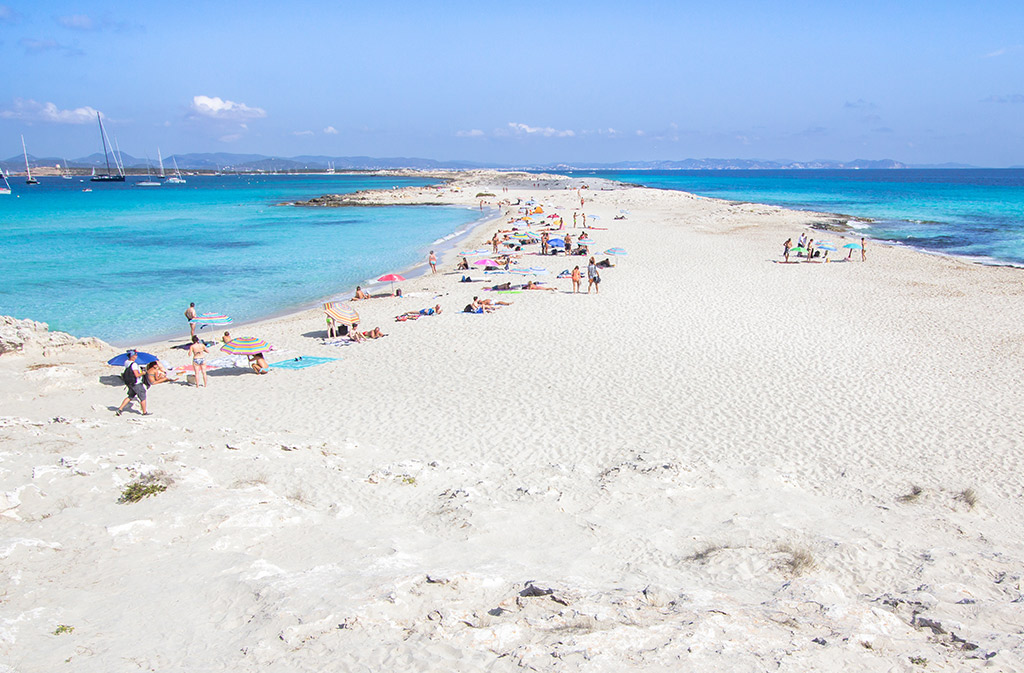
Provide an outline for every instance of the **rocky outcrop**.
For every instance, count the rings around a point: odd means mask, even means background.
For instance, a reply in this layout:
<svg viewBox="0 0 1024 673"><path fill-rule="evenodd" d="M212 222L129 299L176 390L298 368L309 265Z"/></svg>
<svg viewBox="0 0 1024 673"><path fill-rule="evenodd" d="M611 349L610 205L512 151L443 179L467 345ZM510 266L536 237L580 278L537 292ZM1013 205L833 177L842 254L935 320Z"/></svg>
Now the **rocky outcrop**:
<svg viewBox="0 0 1024 673"><path fill-rule="evenodd" d="M0 356L13 353L38 352L48 356L73 348L110 349L109 345L96 338L78 338L63 332L50 332L47 324L30 320L21 320L8 316L0 316Z"/></svg>

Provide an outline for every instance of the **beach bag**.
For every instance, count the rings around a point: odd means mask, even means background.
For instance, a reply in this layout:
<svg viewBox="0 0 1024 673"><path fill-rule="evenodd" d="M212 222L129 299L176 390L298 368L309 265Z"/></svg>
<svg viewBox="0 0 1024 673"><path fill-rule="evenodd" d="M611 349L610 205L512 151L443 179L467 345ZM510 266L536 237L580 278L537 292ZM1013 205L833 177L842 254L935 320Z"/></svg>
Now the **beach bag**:
<svg viewBox="0 0 1024 673"><path fill-rule="evenodd" d="M138 379L131 365L128 365L122 373L121 377L123 381L128 388L132 388L138 381Z"/></svg>

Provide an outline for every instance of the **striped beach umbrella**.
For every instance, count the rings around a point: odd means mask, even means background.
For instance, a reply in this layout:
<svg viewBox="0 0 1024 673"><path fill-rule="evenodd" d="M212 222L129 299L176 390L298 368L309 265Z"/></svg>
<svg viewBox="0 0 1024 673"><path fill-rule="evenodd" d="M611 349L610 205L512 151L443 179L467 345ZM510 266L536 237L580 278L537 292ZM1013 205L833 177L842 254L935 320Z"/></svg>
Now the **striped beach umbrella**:
<svg viewBox="0 0 1024 673"><path fill-rule="evenodd" d="M604 254L616 256L626 256L627 254L626 250L620 247L614 247L616 248L611 248L605 251Z"/></svg>
<svg viewBox="0 0 1024 673"><path fill-rule="evenodd" d="M233 323L233 319L226 315L211 313L204 313L191 320L189 322L204 325L228 325Z"/></svg>
<svg viewBox="0 0 1024 673"><path fill-rule="evenodd" d="M266 351L270 349L270 345L263 340L255 337L239 337L229 341L222 346L221 350L226 353L244 355L252 355Z"/></svg>
<svg viewBox="0 0 1024 673"><path fill-rule="evenodd" d="M326 315L338 322L352 325L358 323L360 319L358 312L347 303L338 302L324 303L324 310Z"/></svg>

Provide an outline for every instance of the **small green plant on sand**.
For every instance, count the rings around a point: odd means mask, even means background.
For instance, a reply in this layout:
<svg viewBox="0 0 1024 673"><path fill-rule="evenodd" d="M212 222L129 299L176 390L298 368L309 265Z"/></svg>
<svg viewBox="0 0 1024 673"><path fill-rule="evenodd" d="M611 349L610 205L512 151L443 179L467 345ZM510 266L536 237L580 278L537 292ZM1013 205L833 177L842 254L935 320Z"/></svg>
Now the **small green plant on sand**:
<svg viewBox="0 0 1024 673"><path fill-rule="evenodd" d="M923 493L923 488L917 485L912 485L909 493L898 497L896 501L907 504L916 502Z"/></svg>
<svg viewBox="0 0 1024 673"><path fill-rule="evenodd" d="M55 630L53 635L71 634L74 630L76 627L64 624L59 624Z"/></svg>
<svg viewBox="0 0 1024 673"><path fill-rule="evenodd" d="M978 504L978 497L976 491L972 488L967 488L956 496L957 499L965 503L969 509L973 509Z"/></svg>
<svg viewBox="0 0 1024 673"><path fill-rule="evenodd" d="M416 481L415 477L407 475L403 475L401 478L401 483L408 485L416 485Z"/></svg>
<svg viewBox="0 0 1024 673"><path fill-rule="evenodd" d="M786 544L777 546L775 551L785 556L778 562L778 566L787 573L795 577L813 569L816 565L813 555L808 550Z"/></svg>
<svg viewBox="0 0 1024 673"><path fill-rule="evenodd" d="M921 666L926 667L928 663L928 659L923 657L912 656L908 658L912 664Z"/></svg>
<svg viewBox="0 0 1024 673"><path fill-rule="evenodd" d="M141 501L143 498L163 492L167 489L167 485L161 482L159 478L153 475L147 475L127 485L122 492L118 500L119 503L135 503Z"/></svg>

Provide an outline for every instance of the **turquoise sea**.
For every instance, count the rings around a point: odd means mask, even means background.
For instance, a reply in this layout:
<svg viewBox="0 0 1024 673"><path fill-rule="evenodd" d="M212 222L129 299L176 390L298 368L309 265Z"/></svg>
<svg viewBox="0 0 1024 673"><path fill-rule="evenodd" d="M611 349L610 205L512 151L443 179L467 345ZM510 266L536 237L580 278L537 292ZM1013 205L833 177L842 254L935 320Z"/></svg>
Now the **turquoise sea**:
<svg viewBox="0 0 1024 673"><path fill-rule="evenodd" d="M657 188L680 190L727 200L770 204L789 208L845 214L872 220L866 223L851 222L869 237L940 253L961 256L988 263L1024 266L1024 169L900 169L896 170L791 170L574 172L576 176L592 175Z"/></svg>
<svg viewBox="0 0 1024 673"><path fill-rule="evenodd" d="M96 336L118 345L141 343L185 331L184 311L192 301L200 312L223 312L241 323L304 307L349 291L357 284L423 261L430 248L442 249L441 240L465 229L483 215L477 210L450 207L302 208L273 205L327 194L437 182L419 179L358 175L240 176L187 176L187 184L146 188L133 186L138 179L129 177L126 184L96 184L84 179L41 178L37 187L12 177L12 195L0 196L0 314L46 322L54 329L82 336Z"/></svg>

